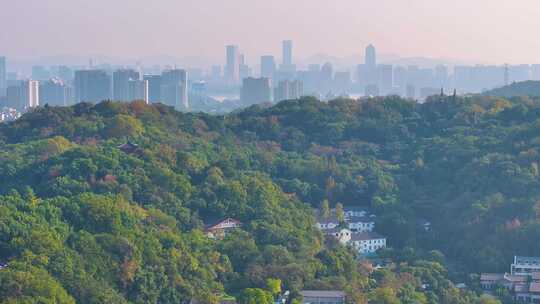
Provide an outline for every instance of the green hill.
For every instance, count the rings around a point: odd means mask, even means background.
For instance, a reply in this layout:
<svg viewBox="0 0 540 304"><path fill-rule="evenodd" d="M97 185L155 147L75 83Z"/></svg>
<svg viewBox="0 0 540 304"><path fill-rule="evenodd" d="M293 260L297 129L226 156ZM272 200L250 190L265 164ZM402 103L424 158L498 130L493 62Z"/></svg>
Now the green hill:
<svg viewBox="0 0 540 304"><path fill-rule="evenodd" d="M473 303L480 300L474 292L459 292L448 279L467 281L472 272L505 270L513 255L538 255L540 251L540 119L540 105L529 100L476 97L471 98L435 97L422 104L393 97L363 101L341 99L325 103L309 98L283 102L269 108L256 106L225 116L180 113L162 105L106 102L58 108L42 107L11 123L0 125L0 262L9 266L0 270L0 299L8 303L188 303L193 299L203 303L215 303L221 294L230 294L243 299L256 294L251 288L267 289L267 279L279 279L295 298L300 289L345 289L357 304L369 298L375 303ZM391 248L380 254L397 262L395 268L374 272L356 260L354 252L321 235L314 227L313 209L326 199L335 204L368 208L377 213L377 232L387 236ZM209 240L201 233L205 225L224 217L236 218L244 224L242 229L220 241ZM137 153L126 153L117 147L129 141L138 145ZM426 232L419 223L429 220L433 229ZM432 288L424 292L420 285L427 282Z"/></svg>
<svg viewBox="0 0 540 304"><path fill-rule="evenodd" d="M483 95L490 96L497 96L509 98L519 96L540 97L540 81L524 81L522 82L518 82L505 86L484 92Z"/></svg>

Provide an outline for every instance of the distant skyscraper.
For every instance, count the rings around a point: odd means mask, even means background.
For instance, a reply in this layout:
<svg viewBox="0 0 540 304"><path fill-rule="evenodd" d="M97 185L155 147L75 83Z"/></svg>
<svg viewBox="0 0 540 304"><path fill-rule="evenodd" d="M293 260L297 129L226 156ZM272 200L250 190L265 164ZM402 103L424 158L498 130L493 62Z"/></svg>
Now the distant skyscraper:
<svg viewBox="0 0 540 304"><path fill-rule="evenodd" d="M376 51L375 47L371 44L367 46L365 52L365 65L369 67L370 68L375 68L377 64L376 57Z"/></svg>
<svg viewBox="0 0 540 304"><path fill-rule="evenodd" d="M262 56L261 59L261 77L268 78L274 78L275 70L276 72L276 65L275 61L274 56L266 55L268 56Z"/></svg>
<svg viewBox="0 0 540 304"><path fill-rule="evenodd" d="M149 88L148 84L149 84L148 80L129 79L128 84L128 96L127 101L144 101L147 105L149 102Z"/></svg>
<svg viewBox="0 0 540 304"><path fill-rule="evenodd" d="M148 83L148 99L149 103L155 103L162 102L161 95L161 79L162 79L161 75L145 75L143 79L147 81Z"/></svg>
<svg viewBox="0 0 540 304"><path fill-rule="evenodd" d="M244 79L241 91L241 100L244 105L248 105L262 103L271 101L271 80L268 78L253 78L249 77Z"/></svg>
<svg viewBox="0 0 540 304"><path fill-rule="evenodd" d="M74 99L76 103L85 102L99 102L111 99L111 77L103 70L81 70L75 72L74 87Z"/></svg>
<svg viewBox="0 0 540 304"><path fill-rule="evenodd" d="M130 94L129 87L130 81L137 81L140 79L140 75L137 71L130 69L123 69L113 72L113 99L116 101L121 101L126 102L133 101L128 94Z"/></svg>
<svg viewBox="0 0 540 304"><path fill-rule="evenodd" d="M40 82L39 94L40 100L40 104L44 105L47 104L51 106L66 106L70 104L70 90L61 79L57 78L53 78L47 81Z"/></svg>
<svg viewBox="0 0 540 304"><path fill-rule="evenodd" d="M39 82L34 80L28 80L21 83L21 89L20 93L21 103L22 109L26 109L38 107L40 98L39 95Z"/></svg>
<svg viewBox="0 0 540 304"><path fill-rule="evenodd" d="M287 81L281 81L278 85L274 90L274 101L279 102L285 100L299 99L303 94L303 83L297 80L291 81L285 80Z"/></svg>
<svg viewBox="0 0 540 304"><path fill-rule="evenodd" d="M282 64L280 67L279 72L276 78L278 80L292 80L295 76L296 71L296 67L293 62L293 42L290 40L285 40L282 44Z"/></svg>
<svg viewBox="0 0 540 304"><path fill-rule="evenodd" d="M378 75L378 85L381 91L382 96L387 94L392 90L393 86L393 66L391 65L382 64L377 67Z"/></svg>
<svg viewBox="0 0 540 304"><path fill-rule="evenodd" d="M293 65L293 42L290 40L284 40L282 44L283 60L282 62L284 66L289 66Z"/></svg>
<svg viewBox="0 0 540 304"><path fill-rule="evenodd" d="M377 66L376 55L376 51L374 46L370 44L366 47L365 56L365 63L364 65L366 76L365 75L366 81L366 85L375 85L378 83Z"/></svg>
<svg viewBox="0 0 540 304"><path fill-rule="evenodd" d="M239 57L238 46L234 45L227 45L226 48L226 58L225 75L226 81L230 84L234 84L238 83L239 79Z"/></svg>
<svg viewBox="0 0 540 304"><path fill-rule="evenodd" d="M0 97L2 97L6 96L7 92L7 74L6 57L0 57Z"/></svg>
<svg viewBox="0 0 540 304"><path fill-rule="evenodd" d="M188 93L188 76L186 70L176 69L165 71L162 73L161 86L161 98L163 103L174 107L179 110L184 110L189 108Z"/></svg>
<svg viewBox="0 0 540 304"><path fill-rule="evenodd" d="M245 56L243 54L239 56L239 78L242 79L249 77L251 77L251 70L248 65L247 65L245 60Z"/></svg>

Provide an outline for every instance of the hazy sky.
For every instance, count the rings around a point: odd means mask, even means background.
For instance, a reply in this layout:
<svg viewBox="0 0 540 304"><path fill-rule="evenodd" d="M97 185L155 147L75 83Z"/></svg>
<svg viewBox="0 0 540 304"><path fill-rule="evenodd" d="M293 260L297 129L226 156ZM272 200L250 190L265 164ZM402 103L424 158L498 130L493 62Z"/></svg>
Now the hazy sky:
<svg viewBox="0 0 540 304"><path fill-rule="evenodd" d="M500 63L540 63L540 0L299 0L62 0L0 0L0 53L16 58L69 54L81 55L98 54L136 58L165 54L178 57L189 56L205 56L220 62L224 60L224 44L237 43L252 63L259 55L272 53L280 57L280 41L291 38L295 43L295 56L304 57L319 53L343 56L361 53L367 43L375 43L379 52L410 56L420 56Z"/></svg>

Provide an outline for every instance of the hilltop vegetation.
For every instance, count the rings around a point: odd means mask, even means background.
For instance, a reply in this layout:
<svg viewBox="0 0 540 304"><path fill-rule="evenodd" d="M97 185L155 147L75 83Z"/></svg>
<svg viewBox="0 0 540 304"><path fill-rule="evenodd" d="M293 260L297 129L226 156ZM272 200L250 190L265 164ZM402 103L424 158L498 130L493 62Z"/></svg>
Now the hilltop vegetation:
<svg viewBox="0 0 540 304"><path fill-rule="evenodd" d="M540 81L524 81L522 82L517 82L503 87L490 90L484 93L484 95L489 96L498 96L508 98L523 96L536 97L540 97Z"/></svg>
<svg viewBox="0 0 540 304"><path fill-rule="evenodd" d="M0 271L0 299L8 303L186 303L193 299L203 303L215 303L220 295L230 294L247 303L255 298L265 302L271 292L267 282L277 279L296 299L299 289L345 289L356 303L414 303L490 303L488 299L455 288L448 277L466 281L468 273L505 270L513 254L536 255L540 252L540 189L539 185L540 104L527 99L433 97L422 105L395 97L363 101L339 100L323 103L311 98L282 102L270 108L256 106L225 116L180 113L162 105L104 102L95 105L83 103L70 107L43 107L10 124L0 124L0 262L10 265ZM377 228L394 248L382 253L398 262L392 270L374 271L356 260L354 253L331 240L326 240L314 227L313 209L326 199L335 204L368 208L377 213ZM242 229L221 241L208 240L202 232L204 225L224 217L233 217L245 223ZM116 148L128 140L138 144L141 153L127 154ZM432 222L431 231L425 231L420 222ZM422 291L422 282L431 286ZM449 274L444 265L451 265Z"/></svg>

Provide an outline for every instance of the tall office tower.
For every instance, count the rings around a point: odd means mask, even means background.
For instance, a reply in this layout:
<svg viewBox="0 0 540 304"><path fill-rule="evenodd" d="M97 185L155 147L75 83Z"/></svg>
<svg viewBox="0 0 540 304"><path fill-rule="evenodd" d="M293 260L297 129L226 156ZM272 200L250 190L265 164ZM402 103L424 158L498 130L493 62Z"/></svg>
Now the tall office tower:
<svg viewBox="0 0 540 304"><path fill-rule="evenodd" d="M155 103L162 102L161 95L161 75L145 75L142 79L148 82L148 102L151 103Z"/></svg>
<svg viewBox="0 0 540 304"><path fill-rule="evenodd" d="M393 87L393 66L391 65L382 64L377 67L378 75L378 85L380 89L382 95L385 95L391 92Z"/></svg>
<svg viewBox="0 0 540 304"><path fill-rule="evenodd" d="M128 84L128 92L127 101L143 101L147 104L149 103L148 84L149 84L148 80L129 79Z"/></svg>
<svg viewBox="0 0 540 304"><path fill-rule="evenodd" d="M188 93L188 76L186 70L176 69L171 70L167 70L162 73L161 86L161 98L163 103L167 105L172 106L179 110L184 110L189 108Z"/></svg>
<svg viewBox="0 0 540 304"><path fill-rule="evenodd" d="M20 101L21 99L21 109L27 109L34 108L39 106L39 81L31 80L28 80L21 82Z"/></svg>
<svg viewBox="0 0 540 304"><path fill-rule="evenodd" d="M245 56L243 54L239 56L239 78L242 79L249 77L251 77L251 70L248 65L247 65L245 60Z"/></svg>
<svg viewBox="0 0 540 304"><path fill-rule="evenodd" d="M243 84L241 90L241 101L244 105L248 105L262 103L271 101L271 80L268 78L254 78L250 77L243 80Z"/></svg>
<svg viewBox="0 0 540 304"><path fill-rule="evenodd" d="M281 81L278 85L274 90L274 101L279 102L285 100L299 99L303 94L303 83L297 80L293 81L285 80L287 81Z"/></svg>
<svg viewBox="0 0 540 304"><path fill-rule="evenodd" d="M371 68L375 68L377 64L376 57L376 51L375 47L371 44L370 44L366 47L365 54L365 65Z"/></svg>
<svg viewBox="0 0 540 304"><path fill-rule="evenodd" d="M138 81L140 78L140 74L136 71L132 69L122 69L114 72L113 75L113 99L116 101L123 101L125 102L132 101L129 96L129 85L130 81Z"/></svg>
<svg viewBox="0 0 540 304"><path fill-rule="evenodd" d="M40 100L39 98L40 104L44 105L47 104L51 106L66 106L70 104L70 90L61 79L57 78L53 78L44 82L40 82L39 94Z"/></svg>
<svg viewBox="0 0 540 304"><path fill-rule="evenodd" d="M3 97L7 95L7 74L6 57L0 57L0 97Z"/></svg>
<svg viewBox="0 0 540 304"><path fill-rule="evenodd" d="M293 44L291 40L286 40L282 42L282 65L280 66L278 78L288 80L286 79L291 79L295 77L296 67L293 62Z"/></svg>
<svg viewBox="0 0 540 304"><path fill-rule="evenodd" d="M111 77L103 70L81 70L75 72L74 87L74 99L75 103L86 102L99 102L111 99Z"/></svg>
<svg viewBox="0 0 540 304"><path fill-rule="evenodd" d="M275 61L274 56L268 55L261 57L261 71L260 76L266 78L274 78L274 76L276 69L276 65Z"/></svg>
<svg viewBox="0 0 540 304"><path fill-rule="evenodd" d="M239 59L238 46L234 45L227 45L226 48L226 58L225 75L225 79L228 84L231 85L237 84L239 80Z"/></svg>
<svg viewBox="0 0 540 304"><path fill-rule="evenodd" d="M293 53L292 55L293 49L293 44L291 40L286 40L282 42L282 47L283 59L282 64L285 66L292 66L293 64Z"/></svg>
<svg viewBox="0 0 540 304"><path fill-rule="evenodd" d="M378 79L377 72L376 50L374 46L371 44L366 47L365 54L365 59L366 81L366 85L372 85L377 84Z"/></svg>

